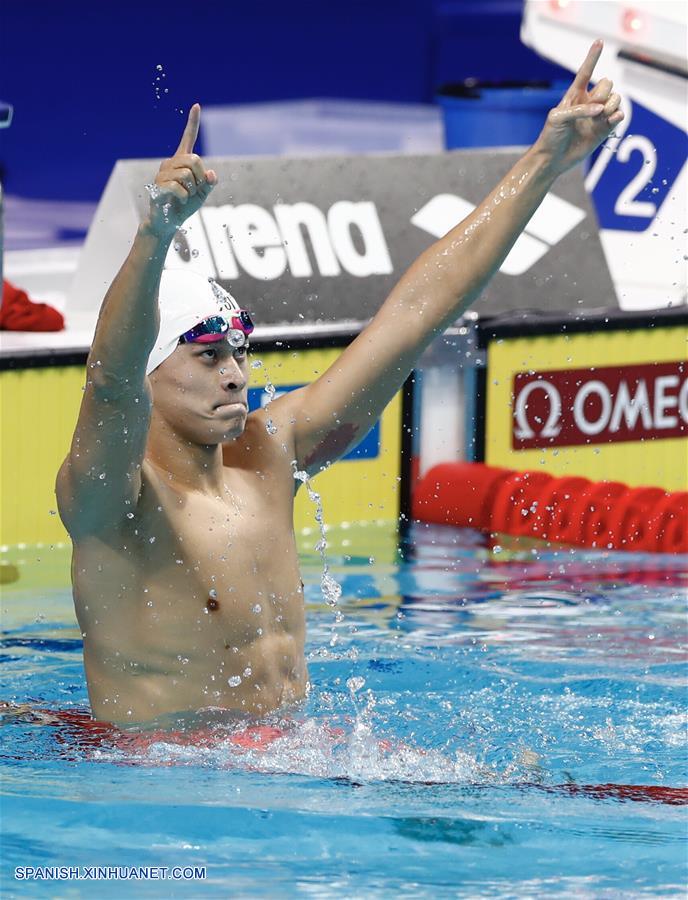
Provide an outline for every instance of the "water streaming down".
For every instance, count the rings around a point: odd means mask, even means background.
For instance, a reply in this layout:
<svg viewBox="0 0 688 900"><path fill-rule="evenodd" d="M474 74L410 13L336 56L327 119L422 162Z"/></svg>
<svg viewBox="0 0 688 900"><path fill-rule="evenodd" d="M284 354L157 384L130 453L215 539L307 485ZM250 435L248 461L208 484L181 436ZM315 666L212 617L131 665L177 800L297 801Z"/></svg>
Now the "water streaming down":
<svg viewBox="0 0 688 900"><path fill-rule="evenodd" d="M293 478L299 481L305 485L309 498L315 506L314 517L320 533L320 538L314 548L319 553L322 564L322 574L320 580L322 594L326 602L334 610L334 621L329 645L335 647L339 640L336 630L336 626L343 622L344 617L338 606L342 591L341 585L337 581L330 573L326 552L327 548L327 541L322 502L320 494L313 489L307 472L298 470L297 460L292 460Z"/></svg>
<svg viewBox="0 0 688 900"><path fill-rule="evenodd" d="M267 408L274 398L276 393L276 389L272 383L262 360L257 359L251 362L251 367L254 369L262 368L265 375L266 383L264 388L267 398L262 408ZM272 419L268 417L266 424L266 431L272 435L276 434L278 430Z"/></svg>
<svg viewBox="0 0 688 900"><path fill-rule="evenodd" d="M322 573L320 579L320 584L323 597L328 605L333 609L334 617L329 643L330 647L335 647L339 640L337 628L345 619L338 605L342 590L341 586L330 573L327 558L327 544L326 527L321 496L313 487L307 472L298 469L298 460L292 460L293 478L305 486L309 499L315 505L314 516L320 537L314 548L319 553L322 565ZM253 369L263 368L266 380L265 390L267 398L264 409L272 402L275 396L276 390L262 361L256 359L251 365ZM363 685L364 681L354 678L347 681L353 697L356 691ZM272 435L277 433L277 428L269 417L266 424L266 430Z"/></svg>

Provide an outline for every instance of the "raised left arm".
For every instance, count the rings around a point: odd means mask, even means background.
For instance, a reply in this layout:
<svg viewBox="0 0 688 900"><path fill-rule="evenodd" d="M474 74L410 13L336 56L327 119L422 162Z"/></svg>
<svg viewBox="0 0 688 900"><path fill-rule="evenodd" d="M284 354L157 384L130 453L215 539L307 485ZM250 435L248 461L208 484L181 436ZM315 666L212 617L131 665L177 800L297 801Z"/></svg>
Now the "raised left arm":
<svg viewBox="0 0 688 900"><path fill-rule="evenodd" d="M473 303L502 262L558 175L583 159L602 142L623 118L619 95L611 93L612 83L603 78L590 93L587 88L603 45L596 40L561 103L550 112L540 137L475 211L418 257L400 280L370 323L324 374L313 383L274 401L273 411L293 423L297 465L311 474L340 457L367 433L408 376L425 348Z"/></svg>

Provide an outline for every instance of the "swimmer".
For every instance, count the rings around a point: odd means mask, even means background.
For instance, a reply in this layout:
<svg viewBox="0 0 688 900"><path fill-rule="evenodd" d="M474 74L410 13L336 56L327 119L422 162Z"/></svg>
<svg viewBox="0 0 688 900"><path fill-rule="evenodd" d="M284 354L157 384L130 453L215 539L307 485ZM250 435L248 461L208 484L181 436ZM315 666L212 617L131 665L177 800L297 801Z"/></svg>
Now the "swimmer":
<svg viewBox="0 0 688 900"><path fill-rule="evenodd" d="M201 207L217 183L217 176L194 151L202 111L194 104L176 153L161 164L151 191L148 215L139 224L130 252L103 301L87 365L86 386L70 450L55 484L60 516L73 542L72 577L75 608L82 634L89 698L95 718L115 723L145 722L169 714L214 707L258 717L304 698L309 683L305 659L305 609L293 526L294 466L312 475L344 454L364 437L409 375L425 348L476 300L557 178L592 152L624 117L608 78L587 90L603 44L596 40L561 103L550 112L538 140L474 212L422 254L405 273L368 326L316 382L275 399L266 410L247 411L248 345L254 324L242 306L217 285L187 272L162 269L176 231Z"/></svg>

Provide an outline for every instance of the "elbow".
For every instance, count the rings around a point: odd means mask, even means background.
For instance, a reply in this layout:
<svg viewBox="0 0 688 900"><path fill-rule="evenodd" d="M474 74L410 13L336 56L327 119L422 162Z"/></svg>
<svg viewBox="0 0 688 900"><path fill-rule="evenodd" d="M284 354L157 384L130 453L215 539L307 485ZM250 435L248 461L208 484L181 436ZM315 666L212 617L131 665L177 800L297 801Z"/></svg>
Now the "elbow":
<svg viewBox="0 0 688 900"><path fill-rule="evenodd" d="M142 396L146 395L145 376L140 377L134 376L125 376L109 372L101 367L89 367L86 382L86 388L91 391L96 398L101 401L110 402L134 396Z"/></svg>

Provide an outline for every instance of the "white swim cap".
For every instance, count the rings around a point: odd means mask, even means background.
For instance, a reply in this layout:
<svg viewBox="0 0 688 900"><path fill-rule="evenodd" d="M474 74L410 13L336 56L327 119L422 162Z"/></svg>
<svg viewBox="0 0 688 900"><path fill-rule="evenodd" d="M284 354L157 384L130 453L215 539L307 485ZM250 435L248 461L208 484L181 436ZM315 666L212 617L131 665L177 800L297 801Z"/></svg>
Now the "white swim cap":
<svg viewBox="0 0 688 900"><path fill-rule="evenodd" d="M238 310L238 305L234 298L213 280L192 270L179 268L162 270L158 299L160 318L160 326L154 347L149 356L146 372L147 376L173 353L177 346L181 335L210 316L226 314L231 310Z"/></svg>

